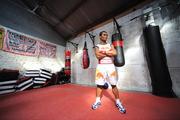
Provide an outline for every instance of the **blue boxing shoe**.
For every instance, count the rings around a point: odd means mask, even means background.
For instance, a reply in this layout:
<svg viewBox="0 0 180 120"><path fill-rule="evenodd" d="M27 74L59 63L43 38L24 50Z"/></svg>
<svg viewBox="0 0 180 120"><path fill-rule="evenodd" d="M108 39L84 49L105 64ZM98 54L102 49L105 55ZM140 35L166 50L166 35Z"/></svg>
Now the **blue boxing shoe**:
<svg viewBox="0 0 180 120"><path fill-rule="evenodd" d="M123 104L116 104L116 106L121 113L125 114L126 113L126 109L121 105Z"/></svg>
<svg viewBox="0 0 180 120"><path fill-rule="evenodd" d="M95 110L100 107L101 103L102 102L96 102L92 105L92 109Z"/></svg>

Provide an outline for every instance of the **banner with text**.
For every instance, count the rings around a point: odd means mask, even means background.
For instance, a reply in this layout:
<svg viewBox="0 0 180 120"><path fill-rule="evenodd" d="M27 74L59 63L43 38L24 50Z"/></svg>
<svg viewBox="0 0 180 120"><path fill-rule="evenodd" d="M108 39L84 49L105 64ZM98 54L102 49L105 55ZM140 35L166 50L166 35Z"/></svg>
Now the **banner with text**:
<svg viewBox="0 0 180 120"><path fill-rule="evenodd" d="M55 58L56 56L56 46L52 44L42 41L39 41L39 56L42 56L51 58Z"/></svg>
<svg viewBox="0 0 180 120"><path fill-rule="evenodd" d="M35 56L37 56L38 52L38 46L37 41L29 37L27 37L23 35L21 35L17 33L13 32L9 30L7 30L6 36L4 42L3 50L14 53L22 55Z"/></svg>
<svg viewBox="0 0 180 120"><path fill-rule="evenodd" d="M8 29L5 37L3 46L3 50L6 51L22 55L33 56L40 56L54 58L56 57L56 46L47 42L42 41L33 39L33 38L28 37L24 35L18 34L20 33L13 32L9 30Z"/></svg>

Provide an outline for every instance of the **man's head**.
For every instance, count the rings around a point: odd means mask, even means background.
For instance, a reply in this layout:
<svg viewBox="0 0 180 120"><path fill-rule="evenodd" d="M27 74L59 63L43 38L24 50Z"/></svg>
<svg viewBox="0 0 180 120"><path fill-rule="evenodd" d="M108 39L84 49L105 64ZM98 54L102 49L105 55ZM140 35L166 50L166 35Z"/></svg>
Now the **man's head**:
<svg viewBox="0 0 180 120"><path fill-rule="evenodd" d="M106 31L102 31L99 33L99 37L101 41L106 42L108 37L108 33Z"/></svg>

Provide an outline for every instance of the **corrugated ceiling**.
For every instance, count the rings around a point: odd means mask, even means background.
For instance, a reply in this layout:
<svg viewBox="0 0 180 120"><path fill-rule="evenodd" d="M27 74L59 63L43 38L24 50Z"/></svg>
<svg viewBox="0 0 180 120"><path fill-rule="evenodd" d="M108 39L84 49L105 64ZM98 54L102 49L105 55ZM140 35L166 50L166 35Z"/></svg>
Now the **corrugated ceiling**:
<svg viewBox="0 0 180 120"><path fill-rule="evenodd" d="M88 29L93 27L109 19L130 9L131 9L137 5L151 1L152 0L15 0L16 2L23 3L26 7L28 9L32 11L36 14L40 16L47 22L66 40L67 40L74 37L78 34L87 30Z"/></svg>

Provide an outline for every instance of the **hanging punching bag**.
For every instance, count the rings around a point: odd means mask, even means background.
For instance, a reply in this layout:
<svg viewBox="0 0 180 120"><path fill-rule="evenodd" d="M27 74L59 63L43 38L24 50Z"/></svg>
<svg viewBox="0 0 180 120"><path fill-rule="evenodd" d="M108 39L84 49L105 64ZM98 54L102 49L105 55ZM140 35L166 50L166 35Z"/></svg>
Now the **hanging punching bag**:
<svg viewBox="0 0 180 120"><path fill-rule="evenodd" d="M69 50L65 50L65 74L69 76L71 75L71 51Z"/></svg>
<svg viewBox="0 0 180 120"><path fill-rule="evenodd" d="M112 34L112 39L111 37L112 43L113 45L116 50L117 54L118 55L114 56L114 65L118 67L120 67L124 65L125 63L124 53L123 48L123 41L122 36L120 32L120 27L115 19L114 18L114 22L116 23L117 30L118 28L118 33L116 33Z"/></svg>
<svg viewBox="0 0 180 120"><path fill-rule="evenodd" d="M112 43L116 50L117 54L118 55L114 56L114 62L115 66L120 67L124 65L125 63L124 55L123 46L123 41L120 33L116 33L112 35Z"/></svg>
<svg viewBox="0 0 180 120"><path fill-rule="evenodd" d="M145 49L146 57L150 74L151 78L152 89L152 93L155 95L169 97L176 97L175 93L173 91L172 86L172 82L168 67L167 62L166 55L163 44L161 38L161 36L159 26L154 26L148 25L150 26L145 27L143 31L144 36L145 40Z"/></svg>
<svg viewBox="0 0 180 120"><path fill-rule="evenodd" d="M90 60L89 59L88 51L86 42L85 40L83 51L83 56L82 60L83 64L83 68L86 69L89 67Z"/></svg>

